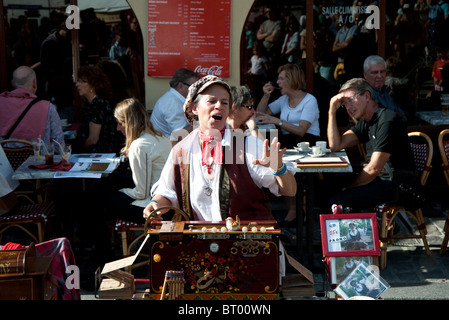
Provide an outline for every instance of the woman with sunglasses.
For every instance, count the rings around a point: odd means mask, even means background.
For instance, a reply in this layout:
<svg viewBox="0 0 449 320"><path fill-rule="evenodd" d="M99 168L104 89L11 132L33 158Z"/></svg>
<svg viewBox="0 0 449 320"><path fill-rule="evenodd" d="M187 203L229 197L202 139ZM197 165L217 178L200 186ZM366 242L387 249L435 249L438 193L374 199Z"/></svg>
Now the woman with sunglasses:
<svg viewBox="0 0 449 320"><path fill-rule="evenodd" d="M304 91L305 87L305 76L303 71L299 65L293 64L287 64L282 66L278 70L278 76L277 83L278 87L274 87L271 82L264 85L263 90L264 94L257 107L256 120L260 121L260 124L275 124L279 129L279 140L284 147L291 148L295 147L300 142L307 141L314 145L317 140L320 140L319 115L319 110L316 98L312 95ZM282 96L270 103L269 102L271 94L278 88ZM274 115L280 114L279 118Z"/></svg>
<svg viewBox="0 0 449 320"><path fill-rule="evenodd" d="M252 135L257 136L256 124L255 119L255 97L253 92L246 86L231 86L232 104L230 113L227 119L228 126L232 129L240 129L247 135Z"/></svg>

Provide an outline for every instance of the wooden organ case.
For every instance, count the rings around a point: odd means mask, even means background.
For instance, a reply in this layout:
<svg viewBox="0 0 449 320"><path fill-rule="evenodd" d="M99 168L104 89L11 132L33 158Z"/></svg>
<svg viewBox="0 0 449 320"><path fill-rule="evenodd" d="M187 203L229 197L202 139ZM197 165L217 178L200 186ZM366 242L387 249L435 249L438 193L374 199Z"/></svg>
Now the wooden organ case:
<svg viewBox="0 0 449 320"><path fill-rule="evenodd" d="M226 222L171 221L173 222L161 222L151 225L147 230L150 240L150 297L160 300L164 285L164 279L168 270L176 270L182 272L184 276L184 285L183 292L179 299L237 299L259 299L271 300L279 298L279 242L280 230L275 228L277 221L260 221L254 222L242 221L238 227L226 228Z"/></svg>

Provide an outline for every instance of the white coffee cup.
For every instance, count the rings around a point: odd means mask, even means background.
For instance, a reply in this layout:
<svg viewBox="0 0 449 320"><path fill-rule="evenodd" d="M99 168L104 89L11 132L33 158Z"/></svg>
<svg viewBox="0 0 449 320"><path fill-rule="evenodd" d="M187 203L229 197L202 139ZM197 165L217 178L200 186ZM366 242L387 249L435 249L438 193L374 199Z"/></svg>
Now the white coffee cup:
<svg viewBox="0 0 449 320"><path fill-rule="evenodd" d="M315 145L320 147L321 148L321 152L324 153L326 152L327 144L327 142L325 141L317 141Z"/></svg>
<svg viewBox="0 0 449 320"><path fill-rule="evenodd" d="M310 150L310 146L309 142L302 142L298 144L299 147L301 151L306 152L308 152Z"/></svg>
<svg viewBox="0 0 449 320"><path fill-rule="evenodd" d="M319 146L313 146L312 149L312 154L315 156L321 155L322 154L321 147Z"/></svg>

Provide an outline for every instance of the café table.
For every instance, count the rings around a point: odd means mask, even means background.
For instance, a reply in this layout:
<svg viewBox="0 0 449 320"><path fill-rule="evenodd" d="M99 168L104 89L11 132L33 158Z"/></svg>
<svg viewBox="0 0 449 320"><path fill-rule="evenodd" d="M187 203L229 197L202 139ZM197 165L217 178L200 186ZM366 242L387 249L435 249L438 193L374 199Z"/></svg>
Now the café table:
<svg viewBox="0 0 449 320"><path fill-rule="evenodd" d="M421 120L430 124L435 125L449 125L449 114L444 114L440 111L418 111L420 112L416 112L416 116Z"/></svg>
<svg viewBox="0 0 449 320"><path fill-rule="evenodd" d="M114 170L115 170L120 162L120 158L107 158L107 161L111 163L109 167L105 170L99 171L79 172L65 171L52 171L52 168L38 169L32 167L34 166L43 164L45 160L36 160L33 155L26 159L14 172L11 179L18 180L36 180L36 190L39 190L41 185L41 180L48 180L60 178L77 178L82 179L83 189L85 189L85 179L90 178L100 178L106 176ZM101 160L101 155L110 156L113 154L82 154L85 158L81 158L79 154L74 154L70 157L69 162L78 163L89 157L99 155L98 161L102 161L106 162L106 160ZM54 157L54 163L58 162L62 160L60 155L56 154ZM42 198L38 195L38 201L41 202Z"/></svg>
<svg viewBox="0 0 449 320"><path fill-rule="evenodd" d="M296 235L298 256L302 258L303 252L303 234L304 220L306 224L306 239L308 259L309 266L313 266L313 233L314 227L313 223L314 191L314 180L316 174L329 173L352 173L353 169L350 163L347 153L343 150L336 152L332 152L328 149L323 156L317 157L312 156L305 152L300 152L293 149L288 149L282 161L287 162L292 162L296 167L296 172L295 177L297 184L296 204L297 216Z"/></svg>

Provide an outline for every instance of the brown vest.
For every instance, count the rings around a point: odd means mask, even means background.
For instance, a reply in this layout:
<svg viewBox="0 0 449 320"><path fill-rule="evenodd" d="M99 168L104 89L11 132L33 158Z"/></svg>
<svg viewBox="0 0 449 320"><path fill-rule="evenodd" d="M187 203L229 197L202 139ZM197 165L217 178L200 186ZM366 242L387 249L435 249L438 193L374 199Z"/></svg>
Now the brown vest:
<svg viewBox="0 0 449 320"><path fill-rule="evenodd" d="M269 201L264 190L258 187L254 182L251 177L246 163L246 159L243 146L243 150L238 150L238 155L234 147L233 161L229 164L224 163L221 167L220 180L220 195L219 195L222 219L224 220L228 217L235 219L238 214L240 220L249 220L253 221L262 220L273 220L270 210ZM190 155L188 151L179 148L177 156L177 160L174 165L175 185L178 201L181 208L192 220L197 220L197 213L193 211L190 203L189 188L190 190L189 177L189 165ZM224 147L223 154L230 151L224 150L228 147ZM235 161L237 157L241 160Z"/></svg>

